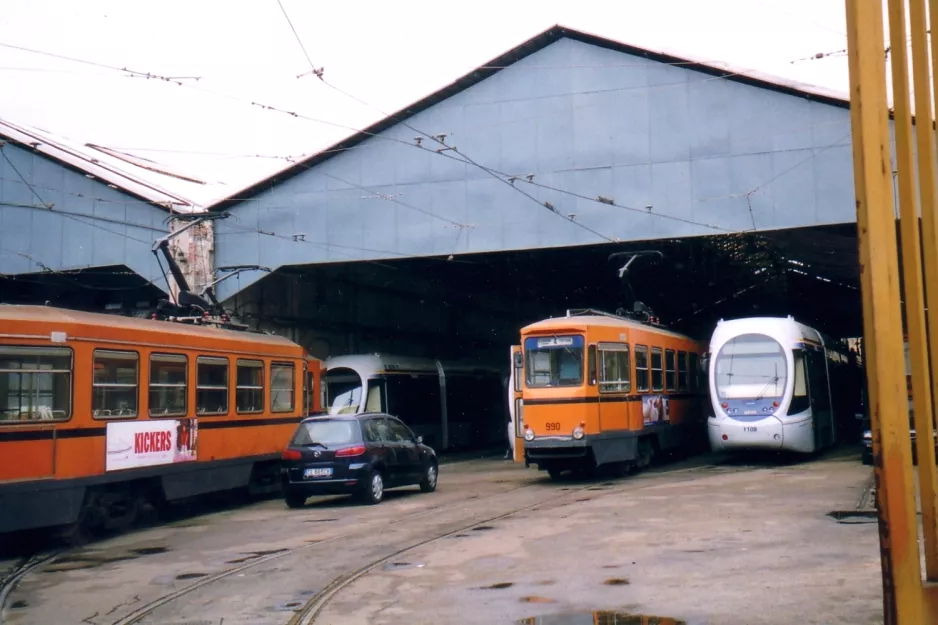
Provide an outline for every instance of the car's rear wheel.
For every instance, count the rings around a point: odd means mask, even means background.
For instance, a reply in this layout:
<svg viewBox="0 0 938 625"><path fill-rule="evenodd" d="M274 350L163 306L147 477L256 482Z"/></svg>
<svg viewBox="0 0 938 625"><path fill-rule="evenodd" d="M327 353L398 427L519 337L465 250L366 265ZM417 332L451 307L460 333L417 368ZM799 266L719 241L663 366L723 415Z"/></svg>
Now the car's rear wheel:
<svg viewBox="0 0 938 625"><path fill-rule="evenodd" d="M362 494L364 502L372 505L380 503L383 499L384 489L384 479L381 471L373 470L365 484Z"/></svg>
<svg viewBox="0 0 938 625"><path fill-rule="evenodd" d="M284 494L285 501L287 506L292 509L297 509L303 507L308 497L303 493L291 490L286 490Z"/></svg>
<svg viewBox="0 0 938 625"><path fill-rule="evenodd" d="M423 477L419 484L421 491L427 493L435 491L438 479L438 468L435 462L430 462L425 469Z"/></svg>

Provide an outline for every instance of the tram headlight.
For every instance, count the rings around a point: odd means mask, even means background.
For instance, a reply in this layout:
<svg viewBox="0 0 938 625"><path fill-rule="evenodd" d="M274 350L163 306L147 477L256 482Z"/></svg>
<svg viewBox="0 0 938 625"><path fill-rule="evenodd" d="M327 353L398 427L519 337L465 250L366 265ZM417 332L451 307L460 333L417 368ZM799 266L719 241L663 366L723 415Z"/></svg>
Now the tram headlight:
<svg viewBox="0 0 938 625"><path fill-rule="evenodd" d="M578 426L578 427L574 428L573 432L572 434L574 439L579 440L583 439L585 435L583 428Z"/></svg>
<svg viewBox="0 0 938 625"><path fill-rule="evenodd" d="M526 428L524 434L524 439L529 442L534 440L535 436L535 434L533 430L527 427Z"/></svg>

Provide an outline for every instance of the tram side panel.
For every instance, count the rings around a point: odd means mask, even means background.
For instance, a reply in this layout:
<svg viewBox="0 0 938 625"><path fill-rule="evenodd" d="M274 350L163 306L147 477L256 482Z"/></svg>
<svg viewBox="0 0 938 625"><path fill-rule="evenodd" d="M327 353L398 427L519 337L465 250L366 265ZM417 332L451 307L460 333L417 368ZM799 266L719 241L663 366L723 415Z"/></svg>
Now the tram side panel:
<svg viewBox="0 0 938 625"><path fill-rule="evenodd" d="M266 463L276 484L278 455L301 415L303 361L292 357L244 357L259 367L252 380L249 375L214 381L198 368L199 354L208 350L130 346L115 350L85 340L55 347L73 354L67 367L51 369L47 364L37 371L10 375L9 354L27 349L29 357L41 358L49 346L20 340L17 346L0 345L0 358L8 354L3 374L6 408L0 434L0 447L5 460L0 468L0 506L11 514L0 514L0 532L75 522L90 492L107 504L120 499L147 496L169 500L249 485L258 463ZM38 391L26 401L22 392L11 393L10 382L18 374ZM227 361L231 372L237 371L236 359L213 355L204 357L216 365ZM12 414L13 397L29 414Z"/></svg>

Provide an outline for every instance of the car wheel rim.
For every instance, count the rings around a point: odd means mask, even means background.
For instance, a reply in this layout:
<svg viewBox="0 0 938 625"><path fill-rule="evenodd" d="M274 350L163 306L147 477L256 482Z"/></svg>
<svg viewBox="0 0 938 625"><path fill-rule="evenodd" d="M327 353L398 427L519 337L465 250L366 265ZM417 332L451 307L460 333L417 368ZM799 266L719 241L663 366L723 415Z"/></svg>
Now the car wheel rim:
<svg viewBox="0 0 938 625"><path fill-rule="evenodd" d="M382 478L380 474L375 474L372 479L372 493L375 499L380 499L382 495L383 491L383 482Z"/></svg>
<svg viewBox="0 0 938 625"><path fill-rule="evenodd" d="M437 477L437 472L436 467L431 465L427 471L427 479L429 486L433 487L436 485Z"/></svg>

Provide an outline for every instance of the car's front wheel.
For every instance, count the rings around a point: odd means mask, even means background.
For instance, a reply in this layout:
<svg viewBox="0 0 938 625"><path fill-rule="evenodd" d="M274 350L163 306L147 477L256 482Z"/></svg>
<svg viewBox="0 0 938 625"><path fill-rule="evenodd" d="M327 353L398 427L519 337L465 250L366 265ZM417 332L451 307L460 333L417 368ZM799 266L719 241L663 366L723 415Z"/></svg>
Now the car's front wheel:
<svg viewBox="0 0 938 625"><path fill-rule="evenodd" d="M427 493L435 491L438 479L438 468L436 462L430 462L426 466L422 480L419 484L421 491Z"/></svg>

